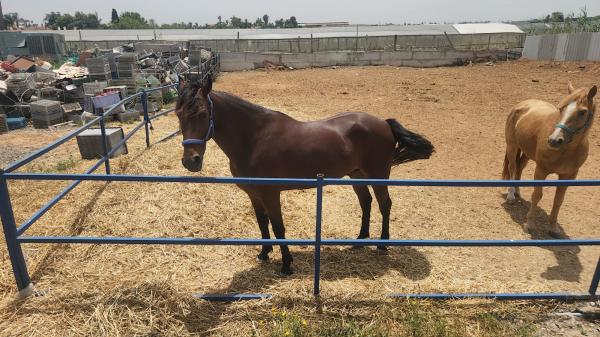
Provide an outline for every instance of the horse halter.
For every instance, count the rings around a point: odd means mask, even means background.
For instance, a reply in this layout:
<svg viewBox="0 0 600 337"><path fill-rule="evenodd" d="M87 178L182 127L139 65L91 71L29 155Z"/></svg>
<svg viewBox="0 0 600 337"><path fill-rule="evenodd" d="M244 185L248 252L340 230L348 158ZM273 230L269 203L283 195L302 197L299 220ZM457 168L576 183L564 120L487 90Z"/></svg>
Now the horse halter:
<svg viewBox="0 0 600 337"><path fill-rule="evenodd" d="M588 117L583 125L584 126L578 127L580 128L573 129L562 123L555 124L555 128L559 128L565 131L571 138L576 134L580 133L586 130L589 126L594 116L594 111L592 110L588 113Z"/></svg>
<svg viewBox="0 0 600 337"><path fill-rule="evenodd" d="M206 135L201 139L194 139L192 138L183 140L182 143L183 146L190 145L202 145L206 143L213 137L214 131L214 121L213 104L212 100L209 95L207 95L207 99L209 106L209 126Z"/></svg>

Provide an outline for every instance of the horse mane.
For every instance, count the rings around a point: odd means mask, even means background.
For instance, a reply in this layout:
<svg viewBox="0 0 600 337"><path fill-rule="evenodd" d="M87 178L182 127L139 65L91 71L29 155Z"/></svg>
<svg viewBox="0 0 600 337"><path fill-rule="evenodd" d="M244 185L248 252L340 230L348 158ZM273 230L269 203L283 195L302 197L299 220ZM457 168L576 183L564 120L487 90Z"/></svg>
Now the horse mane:
<svg viewBox="0 0 600 337"><path fill-rule="evenodd" d="M183 113L184 115L180 117L189 117L194 115L198 110L196 107L198 100L196 99L196 95L201 86L200 82L192 82L182 88L179 93L175 108L178 113Z"/></svg>
<svg viewBox="0 0 600 337"><path fill-rule="evenodd" d="M577 101L583 99L587 101L587 89L585 88L579 88L574 91L559 101L558 106L557 104L558 109L562 111L566 106L572 102ZM595 102L592 101L592 105L591 107L592 111L595 111L596 106Z"/></svg>

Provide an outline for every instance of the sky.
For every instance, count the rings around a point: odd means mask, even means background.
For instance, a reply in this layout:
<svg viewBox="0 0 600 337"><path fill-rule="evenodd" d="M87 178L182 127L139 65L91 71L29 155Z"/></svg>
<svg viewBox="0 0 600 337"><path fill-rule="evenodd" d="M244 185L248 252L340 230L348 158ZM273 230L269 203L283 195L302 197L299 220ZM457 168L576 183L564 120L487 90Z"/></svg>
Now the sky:
<svg viewBox="0 0 600 337"><path fill-rule="evenodd" d="M219 15L225 19L235 15L253 22L258 17L268 14L272 22L278 18L288 18L294 14L299 22L347 21L353 24L417 23L426 22L496 21L519 20L542 17L554 11L562 11L566 14L572 12L578 13L582 7L587 6L588 15L600 15L600 0L449 0L371 0L352 2L348 1L316 0L261 0L257 1L239 0L196 1L172 0L87 0L83 1L67 0L2 0L3 13L16 12L22 17L41 24L46 13L53 11L64 13L72 13L76 11L97 12L104 23L110 22L111 8L116 8L119 13L126 11L136 11L148 19L153 18L158 24L177 22L215 23Z"/></svg>

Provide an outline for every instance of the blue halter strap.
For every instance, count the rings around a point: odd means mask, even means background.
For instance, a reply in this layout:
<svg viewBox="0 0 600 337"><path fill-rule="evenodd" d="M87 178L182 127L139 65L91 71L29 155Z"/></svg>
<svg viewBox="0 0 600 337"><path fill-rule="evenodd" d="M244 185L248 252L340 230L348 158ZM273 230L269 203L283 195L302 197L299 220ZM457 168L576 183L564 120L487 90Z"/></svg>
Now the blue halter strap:
<svg viewBox="0 0 600 337"><path fill-rule="evenodd" d="M587 118L585 123L580 127L576 129L573 129L564 124L560 123L556 124L555 127L564 130L568 135L572 137L574 135L582 132L586 130L589 126L594 115L594 111L590 111L588 114L588 118Z"/></svg>
<svg viewBox="0 0 600 337"><path fill-rule="evenodd" d="M183 146L190 145L201 145L205 144L213 137L214 131L214 120L213 107L213 103L210 97L210 95L207 95L207 99L209 106L209 126L206 135L201 139L191 139L193 138L183 140L182 143Z"/></svg>

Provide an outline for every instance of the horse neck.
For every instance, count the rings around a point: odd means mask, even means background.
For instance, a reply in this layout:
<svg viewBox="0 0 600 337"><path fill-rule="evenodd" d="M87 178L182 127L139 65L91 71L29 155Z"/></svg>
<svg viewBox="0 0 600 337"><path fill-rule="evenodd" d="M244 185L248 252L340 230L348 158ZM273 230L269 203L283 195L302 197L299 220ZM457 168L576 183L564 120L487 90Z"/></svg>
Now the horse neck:
<svg viewBox="0 0 600 337"><path fill-rule="evenodd" d="M215 128L213 138L219 147L221 148L231 161L237 161L250 154L254 143L253 138L263 125L264 117L260 110L255 108L248 104L239 104L244 101L220 92L212 92L211 96L213 103L213 109Z"/></svg>

